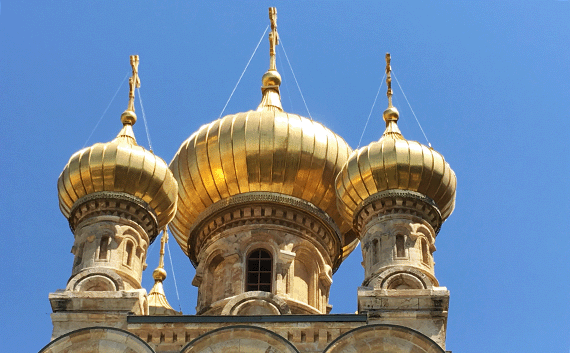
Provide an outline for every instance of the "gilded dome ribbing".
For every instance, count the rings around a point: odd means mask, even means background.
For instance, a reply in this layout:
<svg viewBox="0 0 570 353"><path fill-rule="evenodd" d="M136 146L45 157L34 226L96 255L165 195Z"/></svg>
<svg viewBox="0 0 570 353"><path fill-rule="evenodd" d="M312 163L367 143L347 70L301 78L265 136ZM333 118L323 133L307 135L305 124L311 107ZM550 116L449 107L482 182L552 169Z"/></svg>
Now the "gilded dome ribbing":
<svg viewBox="0 0 570 353"><path fill-rule="evenodd" d="M134 98L133 80L131 77L131 88L132 98L127 109L122 116L123 127L115 139L106 143L97 143L90 147L85 148L73 154L58 179L58 194L60 208L65 217L69 218L74 203L82 197L93 193L106 191L126 193L144 201L152 208L156 215L159 229L164 227L172 218L176 210L177 194L177 183L164 160L143 148L137 145L132 126L136 120L132 102Z"/></svg>
<svg viewBox="0 0 570 353"><path fill-rule="evenodd" d="M183 143L170 165L172 171L179 184L179 196L178 211L171 224L173 235L186 252L189 230L200 213L216 202L234 195L257 191L273 192L296 197L312 203L327 213L340 225L342 220L336 206L335 187L335 178L352 150L343 139L321 124L298 115L274 111L251 111L224 117L202 127Z"/></svg>
<svg viewBox="0 0 570 353"><path fill-rule="evenodd" d="M442 155L430 147L425 146L418 142L405 140L396 124L399 116L397 109L391 105L391 92L388 54L388 66L387 70L390 102L388 109L384 112L383 117L386 122L386 129L380 140L353 152L339 174L336 181L340 209L347 222L353 222L354 213L368 197L380 192L388 190L407 190L417 192L424 195L433 200L440 212L443 221L451 214L455 206L456 178L455 174Z"/></svg>

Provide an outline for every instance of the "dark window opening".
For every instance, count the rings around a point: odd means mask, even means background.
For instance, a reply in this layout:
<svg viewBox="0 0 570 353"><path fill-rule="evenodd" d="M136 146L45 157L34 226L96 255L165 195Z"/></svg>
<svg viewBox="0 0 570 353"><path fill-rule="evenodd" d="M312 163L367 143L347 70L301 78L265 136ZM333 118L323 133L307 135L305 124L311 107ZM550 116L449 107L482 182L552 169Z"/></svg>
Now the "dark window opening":
<svg viewBox="0 0 570 353"><path fill-rule="evenodd" d="M396 238L396 256L399 257L405 257L405 253L404 244L405 240L403 235L397 235Z"/></svg>
<svg viewBox="0 0 570 353"><path fill-rule="evenodd" d="M101 239L99 250L99 260L106 260L107 258L108 245L109 241L109 237L107 236L103 236Z"/></svg>
<svg viewBox="0 0 570 353"><path fill-rule="evenodd" d="M422 252L422 260L425 264L429 264L429 259L427 243L425 239L423 239L421 240Z"/></svg>
<svg viewBox="0 0 570 353"><path fill-rule="evenodd" d="M129 241L126 246L127 258L127 265L130 266L132 265L132 257L133 247L133 243Z"/></svg>
<svg viewBox="0 0 570 353"><path fill-rule="evenodd" d="M247 268L246 291L260 291L271 292L272 274L272 259L270 253L264 250L259 249L252 252L247 259Z"/></svg>

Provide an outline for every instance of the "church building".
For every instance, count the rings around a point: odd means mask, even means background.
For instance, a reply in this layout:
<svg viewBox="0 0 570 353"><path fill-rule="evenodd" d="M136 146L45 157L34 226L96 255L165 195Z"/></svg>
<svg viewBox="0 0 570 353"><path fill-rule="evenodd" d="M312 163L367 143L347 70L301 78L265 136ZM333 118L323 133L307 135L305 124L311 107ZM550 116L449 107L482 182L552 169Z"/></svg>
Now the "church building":
<svg viewBox="0 0 570 353"><path fill-rule="evenodd" d="M170 164L137 144L132 128L137 120L134 104L136 88L140 85L138 74L139 56L131 56L132 75L127 109L121 115L122 127L114 140L85 148L72 155L57 181L59 205L73 232L71 276L65 288L49 294L53 327L52 339L40 353L229 353L238 352L265 353L354 352L445 353L449 291L438 283L434 270L435 237L455 206L456 176L442 155L430 147L405 139L398 126L399 112L392 104L390 54L386 55L387 108L382 115L387 127L379 140L355 151L341 137L317 121L283 111L280 93L281 76L276 69L275 49L279 42L276 8L270 8L269 69L262 77L261 101L255 110L227 115L200 127L180 147ZM164 266L165 242L174 239L197 271L192 283L199 290L195 315L185 315L172 309L161 286L167 275ZM355 294L359 308L354 314L330 314L329 295L334 273L360 242L362 251L364 280L360 288L347 288L347 296ZM148 248L153 241L160 242L160 262L152 274L155 282L149 293L141 284Z"/></svg>

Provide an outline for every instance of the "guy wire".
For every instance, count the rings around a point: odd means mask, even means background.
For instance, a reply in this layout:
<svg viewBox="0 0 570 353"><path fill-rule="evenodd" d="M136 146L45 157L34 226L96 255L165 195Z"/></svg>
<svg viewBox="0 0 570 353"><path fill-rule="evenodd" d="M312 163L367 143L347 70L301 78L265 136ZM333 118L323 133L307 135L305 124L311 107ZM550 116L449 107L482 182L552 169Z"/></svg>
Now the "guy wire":
<svg viewBox="0 0 570 353"><path fill-rule="evenodd" d="M114 100L119 91L127 77L129 76L130 72L127 72L127 73L119 86L116 91L114 95L106 108L88 137L83 146L82 149L85 148L86 145L92 136L94 132L105 115L110 106Z"/></svg>
<svg viewBox="0 0 570 353"><path fill-rule="evenodd" d="M267 25L267 26L257 45L254 50L254 51L246 65L235 86L230 95L219 116L219 118L221 118L225 110L235 91L241 80L249 65L257 50L267 31L270 25Z"/></svg>
<svg viewBox="0 0 570 353"><path fill-rule="evenodd" d="M149 148L150 152L153 152L150 136L148 127L145 113L142 101L142 97L140 93L140 88L137 88L138 93L139 101L141 108L142 113L147 137L149 145Z"/></svg>
<svg viewBox="0 0 570 353"><path fill-rule="evenodd" d="M310 113L304 97L301 90L293 70L285 50L283 42L280 36L279 41L280 41L280 45L284 53L296 83L300 93L305 106L310 119L313 120L311 115Z"/></svg>
<svg viewBox="0 0 570 353"><path fill-rule="evenodd" d="M356 150L358 150L361 144L363 136L367 127L370 118L374 108L380 91L383 84L384 80L386 74L384 72L384 75L381 80L381 82L376 95L372 106L368 117L362 133L357 147Z"/></svg>
<svg viewBox="0 0 570 353"><path fill-rule="evenodd" d="M403 94L404 98L405 98L408 105L419 126L421 131L424 136L429 147L431 148L431 144L428 139L421 125L406 96L397 78L393 69L392 68L392 73L394 76L399 87Z"/></svg>

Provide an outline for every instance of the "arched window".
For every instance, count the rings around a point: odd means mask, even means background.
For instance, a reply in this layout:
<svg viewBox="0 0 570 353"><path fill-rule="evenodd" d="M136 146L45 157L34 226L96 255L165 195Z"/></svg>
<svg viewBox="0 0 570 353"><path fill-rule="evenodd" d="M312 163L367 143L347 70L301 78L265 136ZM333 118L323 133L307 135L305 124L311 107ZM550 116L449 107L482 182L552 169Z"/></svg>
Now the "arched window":
<svg viewBox="0 0 570 353"><path fill-rule="evenodd" d="M130 241L128 241L126 245L127 260L126 263L129 266L133 265L132 264L133 246L133 243Z"/></svg>
<svg viewBox="0 0 570 353"><path fill-rule="evenodd" d="M426 264L429 264L429 257L427 244L426 240L422 238L421 240L422 252L422 262Z"/></svg>
<svg viewBox="0 0 570 353"><path fill-rule="evenodd" d="M81 243L81 244L75 254L75 259L74 266L80 265L82 261L83 254L84 248L84 243Z"/></svg>
<svg viewBox="0 0 570 353"><path fill-rule="evenodd" d="M371 264L373 265L379 262L379 241L378 239L374 239L372 242L372 255Z"/></svg>
<svg viewBox="0 0 570 353"><path fill-rule="evenodd" d="M103 236L100 241L99 254L98 259L101 260L106 260L107 258L108 245L109 241L109 236Z"/></svg>
<svg viewBox="0 0 570 353"><path fill-rule="evenodd" d="M396 256L399 257L405 257L405 249L404 247L405 239L403 235L397 235L396 238Z"/></svg>
<svg viewBox="0 0 570 353"><path fill-rule="evenodd" d="M260 291L271 292L272 282L272 258L270 253L261 249L257 249L250 253L247 259L246 291Z"/></svg>

